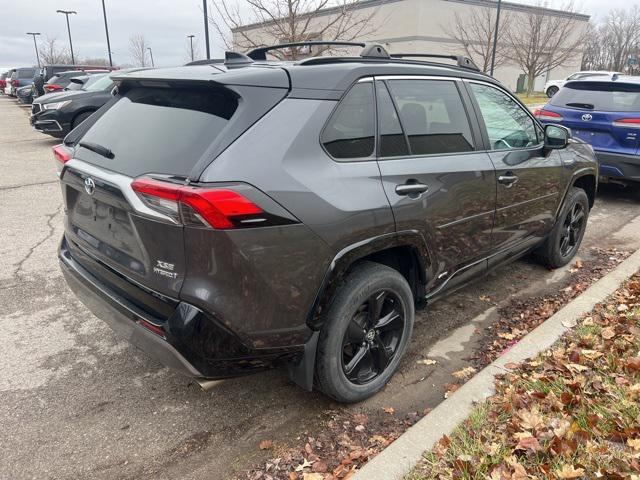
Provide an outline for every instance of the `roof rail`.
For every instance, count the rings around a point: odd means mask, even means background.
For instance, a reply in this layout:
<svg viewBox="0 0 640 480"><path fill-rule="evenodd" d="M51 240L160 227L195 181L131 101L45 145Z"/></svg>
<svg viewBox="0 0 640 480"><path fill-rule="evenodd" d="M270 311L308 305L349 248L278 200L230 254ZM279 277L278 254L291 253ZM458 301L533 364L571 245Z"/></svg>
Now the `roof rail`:
<svg viewBox="0 0 640 480"><path fill-rule="evenodd" d="M405 58L409 57L418 58L437 58L450 59L456 61L457 66L471 70L480 72L481 71L477 65L469 58L465 56L459 55L428 54L426 53L394 53L389 55L392 58Z"/></svg>
<svg viewBox="0 0 640 480"><path fill-rule="evenodd" d="M260 47L250 50L246 55L253 60L267 60L266 53L270 51L293 47L312 46L320 46L324 45L331 46L356 46L364 48L368 45L363 42L339 41L305 41L303 42L296 42Z"/></svg>

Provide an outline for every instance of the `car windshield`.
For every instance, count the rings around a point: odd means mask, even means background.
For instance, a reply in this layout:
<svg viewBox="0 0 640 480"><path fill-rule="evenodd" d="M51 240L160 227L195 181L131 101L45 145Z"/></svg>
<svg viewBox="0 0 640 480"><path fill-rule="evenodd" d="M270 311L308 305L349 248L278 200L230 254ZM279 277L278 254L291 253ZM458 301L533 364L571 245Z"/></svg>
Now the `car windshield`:
<svg viewBox="0 0 640 480"><path fill-rule="evenodd" d="M591 110L618 112L632 112L640 110L640 84L609 82L593 82L581 81L567 84L555 95L551 99L550 104L556 106L566 108L583 108Z"/></svg>
<svg viewBox="0 0 640 480"><path fill-rule="evenodd" d="M105 74L106 75L92 75L84 87L84 90L89 91L102 91L108 89L114 83L109 76ZM97 77L97 79L93 78Z"/></svg>
<svg viewBox="0 0 640 480"><path fill-rule="evenodd" d="M19 69L18 74L19 78L30 78L30 79L34 77L36 69L34 68L27 68L25 69Z"/></svg>

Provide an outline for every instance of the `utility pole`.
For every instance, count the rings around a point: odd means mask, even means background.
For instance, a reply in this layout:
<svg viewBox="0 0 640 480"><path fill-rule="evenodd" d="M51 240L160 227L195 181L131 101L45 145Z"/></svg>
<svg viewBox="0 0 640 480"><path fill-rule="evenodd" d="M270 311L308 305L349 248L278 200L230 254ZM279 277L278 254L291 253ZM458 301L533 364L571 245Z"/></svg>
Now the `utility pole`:
<svg viewBox="0 0 640 480"><path fill-rule="evenodd" d="M189 38L190 42L191 59L192 63L194 60L193 43L193 41L194 35L188 35L187 38Z"/></svg>
<svg viewBox="0 0 640 480"><path fill-rule="evenodd" d="M71 54L72 64L75 65L75 60L72 42L70 30L69 17L70 14L77 14L77 11L57 10L57 13L60 13L65 14L68 29L68 33L70 45L70 50Z"/></svg>
<svg viewBox="0 0 640 480"><path fill-rule="evenodd" d="M493 76L494 72L496 52L498 36L499 23L500 19L501 7L501 0L498 0L497 7L496 23L494 33L492 55L490 73L491 76Z"/></svg>
<svg viewBox="0 0 640 480"><path fill-rule="evenodd" d="M103 13L105 28L107 44L107 46L109 58L110 67L113 67L112 55L110 45L108 26L106 12L105 4L105 0L102 0L102 5Z"/></svg>
<svg viewBox="0 0 640 480"><path fill-rule="evenodd" d="M41 66L39 58L39 55L36 40L36 36L42 35L38 32L27 32L28 35L32 35L33 37L34 44L36 55L38 68L42 67Z"/></svg>
<svg viewBox="0 0 640 480"><path fill-rule="evenodd" d="M156 66L154 64L154 61L151 47L147 47L148 51L149 50L152 66L152 67Z"/></svg>
<svg viewBox="0 0 640 480"><path fill-rule="evenodd" d="M208 21L207 4L207 0L203 0L204 25L205 31L205 35L206 57L208 61L210 58L209 34Z"/></svg>

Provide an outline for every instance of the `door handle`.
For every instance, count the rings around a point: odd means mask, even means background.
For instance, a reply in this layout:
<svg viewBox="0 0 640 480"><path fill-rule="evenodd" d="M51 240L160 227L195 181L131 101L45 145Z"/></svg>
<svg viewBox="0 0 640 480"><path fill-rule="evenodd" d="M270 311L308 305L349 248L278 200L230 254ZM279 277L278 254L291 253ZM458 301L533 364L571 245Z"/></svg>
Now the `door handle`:
<svg viewBox="0 0 640 480"><path fill-rule="evenodd" d="M511 172L507 172L507 174L498 177L498 181L499 183L504 185L508 188L512 187L513 185L517 183L519 179L517 175L513 175Z"/></svg>
<svg viewBox="0 0 640 480"><path fill-rule="evenodd" d="M423 193L428 191L428 185L419 183L407 183L401 184L396 186L395 190L396 194L401 195L414 195Z"/></svg>

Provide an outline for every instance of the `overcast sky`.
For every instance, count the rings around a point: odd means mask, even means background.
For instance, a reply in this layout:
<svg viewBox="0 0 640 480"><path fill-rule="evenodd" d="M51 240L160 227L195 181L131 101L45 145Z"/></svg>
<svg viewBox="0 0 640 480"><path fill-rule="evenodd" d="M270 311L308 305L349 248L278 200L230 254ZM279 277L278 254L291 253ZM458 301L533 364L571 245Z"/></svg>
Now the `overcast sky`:
<svg viewBox="0 0 640 480"><path fill-rule="evenodd" d="M0 66L7 67L35 64L35 53L31 36L26 36L25 31L39 32L50 37L56 37L65 46L69 45L64 15L56 13L57 9L77 11L77 15L70 16L72 39L76 58L108 58L101 4L101 0L0 0ZM200 53L204 56L204 32L201 0L105 0L106 5L114 64L131 63L127 39L133 34L144 34L152 48L156 66L183 64L188 59L186 35L195 34ZM609 8L627 8L640 0L582 0L580 11L598 17L605 15ZM221 40L211 31L211 42L212 56L220 56L223 52ZM561 0L550 0L550 6L559 7L565 2ZM519 0L514 0L520 3L535 3ZM231 0L242 3L244 0Z"/></svg>

